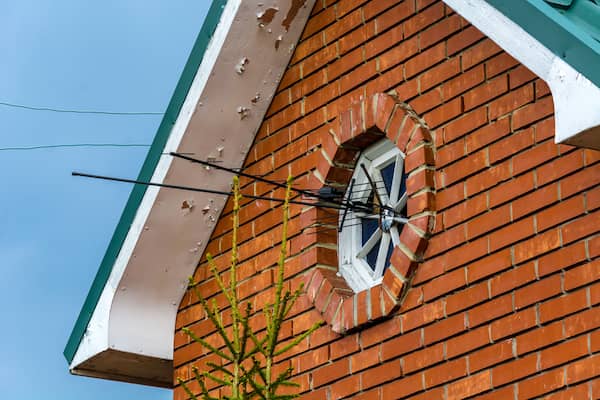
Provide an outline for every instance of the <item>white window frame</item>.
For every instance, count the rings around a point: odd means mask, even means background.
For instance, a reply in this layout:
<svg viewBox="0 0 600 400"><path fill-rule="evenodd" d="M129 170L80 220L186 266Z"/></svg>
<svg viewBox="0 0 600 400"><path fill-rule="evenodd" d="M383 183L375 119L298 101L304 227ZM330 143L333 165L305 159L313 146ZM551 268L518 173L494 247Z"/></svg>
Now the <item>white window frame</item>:
<svg viewBox="0 0 600 400"><path fill-rule="evenodd" d="M384 230L378 214L367 214L362 212L348 210L344 217L344 211L340 211L339 224L344 223L338 238L339 271L354 291L358 292L380 284L385 270L388 247L391 240L395 247L399 242L399 222L394 222L388 231ZM350 184L344 198L348 200L365 202L370 194L370 187L369 180L360 164L364 164L369 175L377 185L380 198L385 205L399 212L405 207L407 199L406 188L400 193L401 180L404 172L404 163L405 155L388 139L383 139L368 147L362 152L357 162L354 173L351 179L354 183L350 194ZM364 217L378 218L379 225L369 240L363 246L362 241L362 222ZM390 194L382 183L383 179L380 171L392 162L396 162ZM378 243L379 238L382 238L378 253L374 272L365 259L374 244Z"/></svg>

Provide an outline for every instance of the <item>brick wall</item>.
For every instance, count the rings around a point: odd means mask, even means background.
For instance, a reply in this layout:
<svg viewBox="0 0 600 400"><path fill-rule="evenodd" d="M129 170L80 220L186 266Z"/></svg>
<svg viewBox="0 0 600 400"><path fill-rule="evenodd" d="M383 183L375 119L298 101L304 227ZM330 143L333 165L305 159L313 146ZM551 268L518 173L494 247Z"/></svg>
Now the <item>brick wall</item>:
<svg viewBox="0 0 600 400"><path fill-rule="evenodd" d="M407 295L388 317L344 335L334 333L329 325L321 328L295 349L295 356L280 360L281 366L293 365L304 399L383 399L534 398L600 398L600 248L600 152L553 144L554 127L552 98L545 84L440 1L414 0L319 0L245 163L246 172L283 180L291 172L300 188L321 187L319 168L325 163L346 179L351 172L344 163L330 166L324 144L341 129L340 115L378 93L390 92L409 105L431 129L431 147L435 160L434 183L435 225ZM274 202L250 201L241 209L240 296L260 307L269 299L281 233L281 211ZM329 217L322 211L293 205L286 277L294 288L318 265L337 266L336 235L311 227ZM213 360L179 330L186 325L217 345L217 337L193 296L188 292L182 301L175 328L175 377L190 378L190 368ZM228 267L231 235L228 204L207 247L221 269ZM302 332L322 317L307 296L301 299L284 329L286 337ZM204 295L224 304L202 261L195 274ZM281 197L283 193L263 183L243 180L244 192ZM174 399L187 398L181 387L175 387Z"/></svg>

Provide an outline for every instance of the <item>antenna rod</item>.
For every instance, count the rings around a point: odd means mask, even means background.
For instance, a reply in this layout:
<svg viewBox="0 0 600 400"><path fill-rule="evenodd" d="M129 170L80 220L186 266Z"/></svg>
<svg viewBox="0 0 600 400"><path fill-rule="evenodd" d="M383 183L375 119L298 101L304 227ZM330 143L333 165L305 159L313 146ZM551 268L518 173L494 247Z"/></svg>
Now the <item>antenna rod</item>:
<svg viewBox="0 0 600 400"><path fill-rule="evenodd" d="M345 219L346 219L348 209L344 210L341 221L338 228L338 232L342 232L344 224ZM350 184L348 198L351 198L352 196L352 191L354 186L355 180L356 179L352 179Z"/></svg>
<svg viewBox="0 0 600 400"><path fill-rule="evenodd" d="M370 185L372 189L379 204L378 205L380 209L385 209L394 213L395 214L396 212L391 207L384 205L381 199L376 186L368 172L368 171L364 163L361 163L360 166L365 174Z"/></svg>
<svg viewBox="0 0 600 400"><path fill-rule="evenodd" d="M232 174L237 175L255 180L282 188L286 188L286 185L281 183L257 176L252 175L238 170L222 166L206 161L187 156L180 153L170 152L170 155L176 157L183 159L219 170L223 170ZM336 204L341 206L348 207L353 209L357 207L365 210L360 204L355 204L352 202L348 201L341 203L331 202L330 199L315 193L305 190L292 188L292 190L298 193L324 201L328 203ZM365 211L371 211L369 208Z"/></svg>
<svg viewBox="0 0 600 400"><path fill-rule="evenodd" d="M210 189L199 188L177 185L165 184L128 179L91 174L73 171L71 176L77 176L112 181L160 187L181 190L228 196L234 194L230 192L221 191ZM346 210L347 207L335 204L320 204L300 201L290 200L289 203L293 204L309 206L316 206L324 208L329 208L339 210ZM261 196L241 194L244 197L251 199L258 200L273 201L283 203L286 199L277 198L273 198L265 196Z"/></svg>

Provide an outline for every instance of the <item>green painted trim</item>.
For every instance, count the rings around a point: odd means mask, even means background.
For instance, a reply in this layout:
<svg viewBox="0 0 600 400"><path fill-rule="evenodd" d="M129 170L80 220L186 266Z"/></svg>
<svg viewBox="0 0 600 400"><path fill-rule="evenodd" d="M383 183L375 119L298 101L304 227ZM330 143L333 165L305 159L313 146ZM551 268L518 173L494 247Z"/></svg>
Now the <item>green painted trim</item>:
<svg viewBox="0 0 600 400"><path fill-rule="evenodd" d="M564 15L542 0L487 0L488 3L512 20L555 54L569 64L595 84L600 87L600 43L594 39L591 35Z"/></svg>
<svg viewBox="0 0 600 400"><path fill-rule="evenodd" d="M219 22L227 0L213 0L204 22L168 106L139 174L137 180L146 181L150 180L155 170L171 132L172 128L176 121L197 71L203 59L205 52ZM117 257L129 231L146 190L146 186L140 185L135 185L132 190L120 219L81 310L63 353L70 365L72 361L109 277Z"/></svg>

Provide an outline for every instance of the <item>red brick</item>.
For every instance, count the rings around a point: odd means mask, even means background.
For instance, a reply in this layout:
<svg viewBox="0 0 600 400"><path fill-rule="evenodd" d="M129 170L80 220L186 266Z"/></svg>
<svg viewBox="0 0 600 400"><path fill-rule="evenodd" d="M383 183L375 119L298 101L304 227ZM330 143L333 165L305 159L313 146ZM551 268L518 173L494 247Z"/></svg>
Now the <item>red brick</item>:
<svg viewBox="0 0 600 400"><path fill-rule="evenodd" d="M340 398L345 397L351 394L357 393L360 389L360 380L359 376L351 376L335 383L331 387L331 396L334 398Z"/></svg>
<svg viewBox="0 0 600 400"><path fill-rule="evenodd" d="M494 144L489 147L489 161L493 164L499 161L512 156L514 154L534 144L534 133L533 129L526 129L517 132Z"/></svg>
<svg viewBox="0 0 600 400"><path fill-rule="evenodd" d="M529 194L516 199L512 204L513 219L520 218L530 213L559 200L558 195L558 186L554 184L536 190Z"/></svg>
<svg viewBox="0 0 600 400"><path fill-rule="evenodd" d="M412 39L410 40L406 40L402 42L398 45L392 48L379 56L379 70L383 71L397 65L418 52L418 44L416 39Z"/></svg>
<svg viewBox="0 0 600 400"><path fill-rule="evenodd" d="M350 371L349 359L342 359L322 367L316 370L312 374L313 384L315 388L316 388L325 384L328 384L342 377L349 375Z"/></svg>
<svg viewBox="0 0 600 400"><path fill-rule="evenodd" d="M562 324L559 320L558 322L536 329L518 336L516 337L517 349L517 354L521 356L532 351L542 348L559 341L563 338L562 329L563 331Z"/></svg>
<svg viewBox="0 0 600 400"><path fill-rule="evenodd" d="M506 400L512 400L517 397L516 392L516 385L511 385L501 388L496 388L492 391L486 394L481 394L477 396L477 400L499 400L497 399Z"/></svg>
<svg viewBox="0 0 600 400"><path fill-rule="evenodd" d="M537 356L534 354L501 365L493 369L492 373L493 379L493 384L495 387L519 380L536 372L537 366Z"/></svg>
<svg viewBox="0 0 600 400"><path fill-rule="evenodd" d="M600 308L597 307L581 312L563 319L564 323L564 333L565 337L571 337L599 327L600 325Z"/></svg>
<svg viewBox="0 0 600 400"><path fill-rule="evenodd" d="M375 326L369 328L361 332L360 343L363 348L371 346L374 344L384 341L384 340L395 336L401 333L401 329L400 322L397 318L393 318L386 321L381 322Z"/></svg>
<svg viewBox="0 0 600 400"><path fill-rule="evenodd" d="M552 273L561 269L565 269L581 261L585 260L586 256L584 243L580 242L564 248L540 258L538 262L538 273L542 276ZM573 286L569 287L565 286L567 290L571 289Z"/></svg>
<svg viewBox="0 0 600 400"><path fill-rule="evenodd" d="M576 151L559 158L555 161L551 163L545 164L537 169L538 175L538 185L544 185L549 182L555 181L557 179L573 172L583 167L583 152ZM570 194L568 193L562 196L567 196Z"/></svg>
<svg viewBox="0 0 600 400"><path fill-rule="evenodd" d="M470 327L475 327L511 312L513 308L512 303L512 298L511 294L507 294L484 303L469 310L469 323Z"/></svg>
<svg viewBox="0 0 600 400"><path fill-rule="evenodd" d="M403 370L406 375L429 366L437 363L443 359L443 344L440 343L423 349L403 357Z"/></svg>
<svg viewBox="0 0 600 400"><path fill-rule="evenodd" d="M470 284L479 280L496 274L508 268L512 265L511 252L509 248L495 253L470 264L467 268L468 281Z"/></svg>
<svg viewBox="0 0 600 400"><path fill-rule="evenodd" d="M339 21L339 22L329 26L322 32L323 38L327 43L331 43L346 33L354 28L358 27L362 22L362 10L358 9L343 16Z"/></svg>
<svg viewBox="0 0 600 400"><path fill-rule="evenodd" d="M487 82L480 86L468 92L463 96L465 108L467 111L487 102L492 99L504 93L508 90L508 84L507 79L504 75Z"/></svg>
<svg viewBox="0 0 600 400"><path fill-rule="evenodd" d="M491 389L491 372L488 370L453 383L449 384L447 388L447 400L462 399L472 396Z"/></svg>
<svg viewBox="0 0 600 400"><path fill-rule="evenodd" d="M550 115L554 110L551 96L547 97L532 104L526 106L514 112L512 117L513 129L518 129L523 127Z"/></svg>
<svg viewBox="0 0 600 400"><path fill-rule="evenodd" d="M478 64L485 60L502 51L502 49L490 39L485 39L476 45L464 51L461 56L464 70L466 70L477 64Z"/></svg>
<svg viewBox="0 0 600 400"><path fill-rule="evenodd" d="M484 212L487 208L487 195L478 195L471 199L466 200L447 210L443 214L444 222L444 226L448 228L465 221Z"/></svg>
<svg viewBox="0 0 600 400"><path fill-rule="evenodd" d="M469 353L469 372L472 373L494 365L512 358L513 357L512 350L512 339L501 341L485 347L479 350Z"/></svg>
<svg viewBox="0 0 600 400"><path fill-rule="evenodd" d="M556 369L529 379L525 381L519 382L518 387L519 399L526 399L536 397L542 394L547 393L563 386L564 384L564 373L562 369Z"/></svg>
<svg viewBox="0 0 600 400"><path fill-rule="evenodd" d="M396 399L415 393L424 389L423 385L423 381L422 374L418 373L392 382L383 386L382 391L382 400L389 400Z"/></svg>
<svg viewBox="0 0 600 400"><path fill-rule="evenodd" d="M576 268L571 269L565 272L565 280L564 282L565 290L570 290L590 283L596 281L600 279L600 259L582 265Z"/></svg>
<svg viewBox="0 0 600 400"><path fill-rule="evenodd" d="M426 370L424 374L425 378L425 385L427 388L436 386L439 384L447 382L467 375L467 365L466 358L461 358L447 362L433 368Z"/></svg>
<svg viewBox="0 0 600 400"><path fill-rule="evenodd" d="M466 235L468 240L472 240L472 239L511 222L510 206L502 206L502 207L492 210L478 217L473 219L466 224Z"/></svg>
<svg viewBox="0 0 600 400"><path fill-rule="evenodd" d="M465 195L464 183L460 182L459 183L449 187L445 188L439 188L436 197L436 202L437 206L440 211L448 207L460 202L464 199Z"/></svg>
<svg viewBox="0 0 600 400"><path fill-rule="evenodd" d="M356 372L380 363L379 355L380 351L379 345L368 349L363 349L358 353L350 357L351 368L351 372L354 373Z"/></svg>
<svg viewBox="0 0 600 400"><path fill-rule="evenodd" d="M522 331L535 326L536 322L536 310L532 307L510 315L495 321L491 325L491 336L494 341Z"/></svg>
<svg viewBox="0 0 600 400"><path fill-rule="evenodd" d="M479 149L508 135L510 131L509 118L503 118L479 129L475 132L465 138L467 152L470 153ZM485 111L485 107L480 109Z"/></svg>
<svg viewBox="0 0 600 400"><path fill-rule="evenodd" d="M476 175L467 179L466 186L467 196L471 196L511 178L510 160L505 162L492 166L482 171ZM486 155L486 164L487 162L487 153ZM485 150L480 151L485 153Z"/></svg>
<svg viewBox="0 0 600 400"><path fill-rule="evenodd" d="M443 303L441 300L421 306L419 310L411 310L401 315L402 331L407 332L442 318L443 316Z"/></svg>
<svg viewBox="0 0 600 400"><path fill-rule="evenodd" d="M566 371L566 383L570 385L571 384L595 377L600 374L600 354L597 354L574 363L567 366Z"/></svg>
<svg viewBox="0 0 600 400"><path fill-rule="evenodd" d="M428 256L433 256L448 250L457 246L465 242L466 239L465 234L465 230L463 226L458 226L453 228L452 228L433 236L430 240L427 248L427 252Z"/></svg>
<svg viewBox="0 0 600 400"><path fill-rule="evenodd" d="M448 55L452 55L462 50L483 38L484 36L481 32L474 27L470 26L461 32L453 36L447 40L447 51Z"/></svg>
<svg viewBox="0 0 600 400"><path fill-rule="evenodd" d="M448 358L453 358L456 356L464 354L473 350L489 344L489 335L487 325L470 331L466 333L456 337L446 340L446 353Z"/></svg>
<svg viewBox="0 0 600 400"><path fill-rule="evenodd" d="M422 345L422 336L420 331L418 330L405 334L383 343L381 347L381 357L384 361L419 349Z"/></svg>
<svg viewBox="0 0 600 400"><path fill-rule="evenodd" d="M465 315L461 314L457 314L437 322L425 328L424 329L424 344L427 346L431 344L455 335L464 331L465 329Z"/></svg>
<svg viewBox="0 0 600 400"><path fill-rule="evenodd" d="M570 387L558 392L551 394L543 398L546 400L564 400L583 399L588 398L589 389L589 385L586 383L571 387Z"/></svg>
<svg viewBox="0 0 600 400"><path fill-rule="evenodd" d="M522 85L525 83L533 81L537 76L524 66L521 65L509 72L509 76L510 88L512 89Z"/></svg>
<svg viewBox="0 0 600 400"><path fill-rule="evenodd" d="M489 280L490 292L492 297L505 293L521 286L536 279L536 274L533 262L528 264L520 265L508 271L498 274Z"/></svg>
<svg viewBox="0 0 600 400"><path fill-rule="evenodd" d="M534 173L528 173L520 176L495 187L489 191L489 203L490 207L495 207L506 202L520 197L533 190L535 185Z"/></svg>
<svg viewBox="0 0 600 400"><path fill-rule="evenodd" d="M534 168L544 163L549 161L558 156L558 147L550 139L530 149L521 152L513 157L513 174L517 175Z"/></svg>
<svg viewBox="0 0 600 400"><path fill-rule="evenodd" d="M507 53L502 52L485 63L486 70L486 74L488 79L508 70L518 65L520 63Z"/></svg>
<svg viewBox="0 0 600 400"><path fill-rule="evenodd" d="M515 309L520 309L559 294L561 291L561 277L558 275L554 275L515 291Z"/></svg>
<svg viewBox="0 0 600 400"><path fill-rule="evenodd" d="M458 76L443 84L443 97L445 100L449 100L465 92L483 82L485 78L483 66L478 66Z"/></svg>
<svg viewBox="0 0 600 400"><path fill-rule="evenodd" d="M380 385L384 382L393 380L399 378L402 374L400 363L397 361L392 361L384 364L375 368L370 369L366 371L361 374L362 388L367 389L377 385Z"/></svg>
<svg viewBox="0 0 600 400"><path fill-rule="evenodd" d="M427 261L426 263L432 262L440 264L444 271L449 271L464 265L486 254L488 250L488 242L486 237L481 238L451 250L439 257L433 258ZM425 264L424 262L418 270L419 271Z"/></svg>
<svg viewBox="0 0 600 400"><path fill-rule="evenodd" d="M536 250L534 244L538 244L539 240L526 246L522 244L522 240L534 234L533 218L526 218L511 224L495 232L490 239L490 250L493 251L497 250L511 244L518 242L519 250L520 260L524 260L526 256ZM544 245L540 242L540 246Z"/></svg>
<svg viewBox="0 0 600 400"><path fill-rule="evenodd" d="M543 230L557 225L561 223L575 218L580 215L584 214L585 210L584 200L583 196L576 196L576 197L569 199L558 204L537 214L537 224L538 230Z"/></svg>
<svg viewBox="0 0 600 400"><path fill-rule="evenodd" d="M408 20L404 23L404 27L405 33L407 37L411 36L440 19L444 17L444 6L442 3L438 3L433 6L421 11L416 15Z"/></svg>
<svg viewBox="0 0 600 400"><path fill-rule="evenodd" d="M593 166L587 167L582 171L566 178L561 181L561 194L563 197L567 197L571 195L600 184L600 164L596 164ZM577 163L572 166L577 168Z"/></svg>
<svg viewBox="0 0 600 400"><path fill-rule="evenodd" d="M424 49L442 40L451 35L460 29L460 17L455 14L433 25L420 33L420 47ZM458 58L455 59L459 62Z"/></svg>
<svg viewBox="0 0 600 400"><path fill-rule="evenodd" d="M486 284L478 284L467 288L459 292L454 293L446 298L446 312L449 314L469 308L488 299L488 289Z"/></svg>
<svg viewBox="0 0 600 400"><path fill-rule="evenodd" d="M600 211L594 211L594 212L576 220L573 220L567 224L563 225L561 229L562 233L562 239L564 244L570 243L574 241L594 234L600 231Z"/></svg>
<svg viewBox="0 0 600 400"><path fill-rule="evenodd" d="M483 108L479 108L463 115L459 118L455 119L443 128L444 142L448 143L463 136L467 133L482 126L487 123L487 111ZM472 137L477 137L478 133L467 137L467 141ZM473 150L471 146L471 150L467 150L470 152Z"/></svg>
<svg viewBox="0 0 600 400"><path fill-rule="evenodd" d="M480 151L469 156L447 167L442 170L443 182L443 186L448 186L471 175L487 166L487 159L485 151Z"/></svg>
<svg viewBox="0 0 600 400"><path fill-rule="evenodd" d="M425 70L443 60L445 56L445 44L441 43L421 53L413 58L409 60L405 63L405 72L407 79Z"/></svg>

